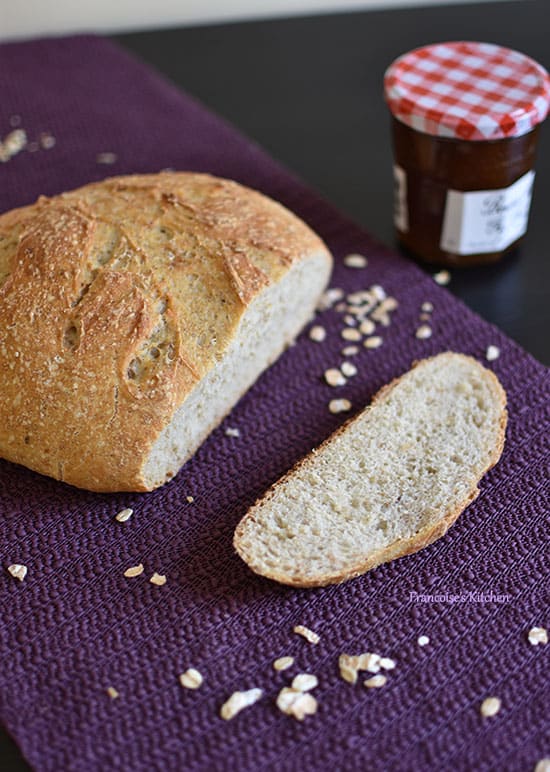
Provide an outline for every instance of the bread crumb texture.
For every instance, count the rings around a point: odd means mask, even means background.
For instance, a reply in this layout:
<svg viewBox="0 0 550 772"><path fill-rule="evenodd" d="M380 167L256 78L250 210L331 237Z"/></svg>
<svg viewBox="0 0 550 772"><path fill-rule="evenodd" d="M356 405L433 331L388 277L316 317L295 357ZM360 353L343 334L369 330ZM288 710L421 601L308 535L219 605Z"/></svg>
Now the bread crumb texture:
<svg viewBox="0 0 550 772"><path fill-rule="evenodd" d="M479 478L500 458L506 421L505 394L495 375L470 357L448 352L423 361L380 392L370 406L337 432L270 489L251 509L236 529L234 544L239 554L254 571L287 584L314 586L342 581L390 559L416 551L443 534L459 514L477 495Z"/></svg>
<svg viewBox="0 0 550 772"><path fill-rule="evenodd" d="M0 390L0 456L76 486L98 491L151 490L171 478L247 389L308 321L329 277L331 257L321 240L300 220L276 202L235 182L194 173L164 173L112 178L0 215Z"/></svg>

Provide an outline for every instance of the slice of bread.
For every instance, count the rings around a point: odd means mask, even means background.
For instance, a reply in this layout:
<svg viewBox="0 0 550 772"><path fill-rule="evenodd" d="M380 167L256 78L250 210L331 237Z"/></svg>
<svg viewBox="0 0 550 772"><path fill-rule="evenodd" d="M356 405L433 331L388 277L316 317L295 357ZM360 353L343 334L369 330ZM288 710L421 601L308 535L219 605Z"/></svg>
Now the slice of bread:
<svg viewBox="0 0 550 772"><path fill-rule="evenodd" d="M303 587L322 586L355 577L382 563L418 551L443 535L464 509L477 497L479 480L498 461L503 448L507 418L506 395L496 376L470 357L450 351L417 363L411 370L380 390L368 408L345 424L270 489L246 514L235 531L234 545L239 555L255 572L285 584Z"/></svg>

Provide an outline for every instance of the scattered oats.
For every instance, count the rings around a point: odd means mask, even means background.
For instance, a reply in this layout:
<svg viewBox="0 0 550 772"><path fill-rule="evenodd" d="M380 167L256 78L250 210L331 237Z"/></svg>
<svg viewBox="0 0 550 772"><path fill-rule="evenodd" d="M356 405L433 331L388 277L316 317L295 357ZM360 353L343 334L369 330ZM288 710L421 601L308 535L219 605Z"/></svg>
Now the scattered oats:
<svg viewBox="0 0 550 772"><path fill-rule="evenodd" d="M387 681L387 676L380 674L379 675L375 675L368 679L364 680L364 686L368 688L379 688L385 685Z"/></svg>
<svg viewBox="0 0 550 772"><path fill-rule="evenodd" d="M342 654L339 658L339 664L340 674L343 680L353 684L357 683L358 671L366 671L372 673L377 673L381 670L382 659L386 662L386 666L391 661L395 667L395 663L387 658L382 658L377 654L368 652L358 655L352 655Z"/></svg>
<svg viewBox="0 0 550 772"><path fill-rule="evenodd" d="M188 689L194 690L199 688L203 682L203 677L201 673L194 668L189 668L183 673L179 675L179 681L182 686Z"/></svg>
<svg viewBox="0 0 550 772"><path fill-rule="evenodd" d="M280 692L277 698L276 703L277 707L284 713L301 721L308 715L313 715L317 710L318 705L316 699L310 693L304 693L288 687L284 687Z"/></svg>
<svg viewBox="0 0 550 772"><path fill-rule="evenodd" d="M363 268L367 266L368 262L367 258L362 255L358 254L351 254L344 257L343 261L346 266L352 268Z"/></svg>
<svg viewBox="0 0 550 772"><path fill-rule="evenodd" d="M6 162L23 150L27 142L27 136L25 131L21 129L13 129L0 143L0 162Z"/></svg>
<svg viewBox="0 0 550 772"><path fill-rule="evenodd" d="M344 362L341 366L341 371L345 377L352 377L356 375L358 371L355 365L350 362Z"/></svg>
<svg viewBox="0 0 550 772"><path fill-rule="evenodd" d="M194 497L189 495L187 496L186 497L186 501L189 503L193 503L194 501Z"/></svg>
<svg viewBox="0 0 550 772"><path fill-rule="evenodd" d="M12 564L6 568L11 576L19 580L19 581L23 581L27 574L28 569L26 565L20 564Z"/></svg>
<svg viewBox="0 0 550 772"><path fill-rule="evenodd" d="M380 660L380 667L385 670L392 670L396 667L396 663L393 659L386 657L382 657Z"/></svg>
<svg viewBox="0 0 550 772"><path fill-rule="evenodd" d="M326 382L329 386L334 387L345 385L347 381L343 374L339 370L335 368L331 368L326 370L324 374L324 378Z"/></svg>
<svg viewBox="0 0 550 772"><path fill-rule="evenodd" d="M422 324L416 331L415 335L417 339L426 339L430 338L432 334L432 330L430 326L426 324Z"/></svg>
<svg viewBox="0 0 550 772"><path fill-rule="evenodd" d="M139 565L131 567L124 571L124 576L127 578L132 578L136 577L140 575L144 572L144 566L140 563Z"/></svg>
<svg viewBox="0 0 550 772"><path fill-rule="evenodd" d="M550 772L550 758L544 758L540 760L539 760L535 767L534 772Z"/></svg>
<svg viewBox="0 0 550 772"><path fill-rule="evenodd" d="M21 125L21 116L16 114L15 114L10 117L9 122L11 127L15 128Z"/></svg>
<svg viewBox="0 0 550 772"><path fill-rule="evenodd" d="M419 646L423 647L429 644L430 640L430 638L426 635L422 635L418 637L417 642Z"/></svg>
<svg viewBox="0 0 550 772"><path fill-rule="evenodd" d="M157 586L162 586L167 583L166 582L167 580L165 575L161 575L156 572L154 572L149 581L153 584Z"/></svg>
<svg viewBox="0 0 550 772"><path fill-rule="evenodd" d="M379 336L371 336L366 338L364 342L364 346L369 349L375 349L381 346L384 340Z"/></svg>
<svg viewBox="0 0 550 772"><path fill-rule="evenodd" d="M292 666L294 662L294 657L289 656L285 656L275 660L273 663L273 667L276 671L280 671L285 670Z"/></svg>
<svg viewBox="0 0 550 772"><path fill-rule="evenodd" d="M369 292L374 296L376 300L381 301L386 300L386 293L383 287L379 285L374 285L370 288Z"/></svg>
<svg viewBox="0 0 550 772"><path fill-rule="evenodd" d="M107 687L106 691L108 695L111 699L116 699L120 696L119 695L118 691L112 686L108 686L110 687Z"/></svg>
<svg viewBox="0 0 550 772"><path fill-rule="evenodd" d="M325 340L326 336L326 332L325 328L319 325L315 325L310 329L309 334L310 339L316 342L321 342Z"/></svg>
<svg viewBox="0 0 550 772"><path fill-rule="evenodd" d="M377 654L368 652L361 655L357 658L357 669L363 671L367 671L371 673L378 673L380 670L380 665L381 657Z"/></svg>
<svg viewBox="0 0 550 772"><path fill-rule="evenodd" d="M486 359L489 361L493 361L497 359L500 355L500 350L497 346L493 345L489 345L487 348L486 353Z"/></svg>
<svg viewBox="0 0 550 772"><path fill-rule="evenodd" d="M240 433L239 429L230 427L225 428L225 434L226 436L235 437L235 438L240 437Z"/></svg>
<svg viewBox="0 0 550 772"><path fill-rule="evenodd" d="M315 688L318 684L318 680L316 676L312 674L303 673L295 676L292 682L291 687L293 689L300 692L307 692Z"/></svg>
<svg viewBox="0 0 550 772"><path fill-rule="evenodd" d="M40 143L42 148L48 150L53 148L56 144L56 140L54 136L49 133L42 133L40 136Z"/></svg>
<svg viewBox="0 0 550 772"><path fill-rule="evenodd" d="M391 297L387 297L371 313L371 319L382 324L385 327L389 326L391 322L390 313L397 308L398 304L395 298Z"/></svg>
<svg viewBox="0 0 550 772"><path fill-rule="evenodd" d="M112 152L102 152L96 155L96 161L98 164L113 165L117 160L117 155Z"/></svg>
<svg viewBox="0 0 550 772"><path fill-rule="evenodd" d="M354 345L352 345L344 348L341 352L343 356L352 356L356 355L359 351L359 347Z"/></svg>
<svg viewBox="0 0 550 772"><path fill-rule="evenodd" d="M353 306L362 304L366 298L366 294L370 294L365 291L359 291L357 292L351 293L347 295L347 301Z"/></svg>
<svg viewBox="0 0 550 772"><path fill-rule="evenodd" d="M451 273L447 270L443 270L433 275L434 281L441 286L448 285L451 279Z"/></svg>
<svg viewBox="0 0 550 772"><path fill-rule="evenodd" d="M335 306L335 310L340 313L342 313L348 310L346 303L342 302L340 303L339 303Z"/></svg>
<svg viewBox="0 0 550 772"><path fill-rule="evenodd" d="M133 513L133 509L129 508L125 508L116 514L115 519L119 522L125 522L130 519Z"/></svg>
<svg viewBox="0 0 550 772"><path fill-rule="evenodd" d="M240 691L234 692L231 696L222 706L220 712L221 719L228 720L233 718L243 709L257 702L261 698L263 691L258 688L254 688L247 691Z"/></svg>
<svg viewBox="0 0 550 772"><path fill-rule="evenodd" d="M348 315L344 316L344 321L347 325L352 327L356 326L357 322L354 316L348 314Z"/></svg>
<svg viewBox="0 0 550 772"><path fill-rule="evenodd" d="M339 665L340 675L342 679L349 683L354 684L357 682L357 676L358 672L357 663L358 657L342 654L339 658Z"/></svg>
<svg viewBox="0 0 550 772"><path fill-rule="evenodd" d="M528 640L531 645L536 646L539 644L544 644L544 645L548 643L548 634L546 629L542 627L534 627L529 630L528 635Z"/></svg>
<svg viewBox="0 0 550 772"><path fill-rule="evenodd" d="M351 327L345 327L341 332L341 337L346 340L351 341L357 341L361 340L361 334L359 330L355 328Z"/></svg>
<svg viewBox="0 0 550 772"><path fill-rule="evenodd" d="M376 326L374 322L369 319L364 319L361 323L359 328L361 333L365 335L371 335L374 331Z"/></svg>
<svg viewBox="0 0 550 772"><path fill-rule="evenodd" d="M280 691L277 698L276 702L277 706L281 711L286 713L293 702L300 693L296 690L289 687L283 687Z"/></svg>
<svg viewBox="0 0 550 772"><path fill-rule="evenodd" d="M419 315L419 319L422 321L431 321L431 314L427 313L422 313Z"/></svg>
<svg viewBox="0 0 550 772"><path fill-rule="evenodd" d="M29 142L27 146L27 150L32 153L36 152L39 150L39 146L38 142L34 141L30 142Z"/></svg>
<svg viewBox="0 0 550 772"><path fill-rule="evenodd" d="M334 399L329 402L329 411L334 414L337 414L343 412L347 412L351 410L352 404L349 400L345 399Z"/></svg>
<svg viewBox="0 0 550 772"><path fill-rule="evenodd" d="M317 309L320 310L325 310L332 307L335 303L343 298L345 293L342 289L338 288L328 288L322 296L318 304Z"/></svg>
<svg viewBox="0 0 550 772"><path fill-rule="evenodd" d="M313 644L317 644L320 640L320 636L316 633L308 628L302 625L297 625L293 627L293 632L300 635ZM345 399L340 401L346 401ZM338 401L337 399L333 401Z"/></svg>
<svg viewBox="0 0 550 772"><path fill-rule="evenodd" d="M422 303L421 307L421 311L425 313L432 313L433 311L434 306L433 305L430 301L427 301Z"/></svg>
<svg viewBox="0 0 550 772"><path fill-rule="evenodd" d="M481 715L484 717L491 717L497 714L501 707L501 700L496 697L487 697L482 703L480 709Z"/></svg>

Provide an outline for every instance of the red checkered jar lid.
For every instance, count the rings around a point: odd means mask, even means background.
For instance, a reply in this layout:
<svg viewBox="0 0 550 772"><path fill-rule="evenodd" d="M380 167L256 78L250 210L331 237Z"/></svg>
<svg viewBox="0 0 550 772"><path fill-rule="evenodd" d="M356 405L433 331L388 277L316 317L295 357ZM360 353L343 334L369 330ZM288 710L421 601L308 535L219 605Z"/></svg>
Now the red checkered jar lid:
<svg viewBox="0 0 550 772"><path fill-rule="evenodd" d="M550 78L548 72L534 60L520 52L492 44L460 41L436 44L416 49L400 57L391 64L384 76L385 98L392 114L401 122L420 132L436 136L467 140L492 140L520 136L527 133L546 118L550 104Z"/></svg>

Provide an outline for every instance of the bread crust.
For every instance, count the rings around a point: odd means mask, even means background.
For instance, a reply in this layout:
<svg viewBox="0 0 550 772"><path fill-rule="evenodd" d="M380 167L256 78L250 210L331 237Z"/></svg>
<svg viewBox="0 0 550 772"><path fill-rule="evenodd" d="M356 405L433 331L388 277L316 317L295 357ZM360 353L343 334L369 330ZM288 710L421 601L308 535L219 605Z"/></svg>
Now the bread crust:
<svg viewBox="0 0 550 772"><path fill-rule="evenodd" d="M286 585L303 588L319 587L343 582L361 575L381 564L419 551L443 536L460 515L479 495L478 484L486 472L498 462L503 451L507 423L506 394L495 374L484 367L486 376L491 380L499 396L501 409L497 441L487 464L464 499L455 506L442 513L440 520L417 532L411 539L400 539L366 557L348 570L335 573L326 573L311 579L305 574L288 575L277 571L267 572L255 565L249 554L242 548L242 540L245 533L247 520L254 517L254 509L259 503L264 503L273 496L277 488L281 485L299 469L310 462L313 456L320 452L366 412L371 410L386 399L391 392L410 371L436 358L435 356L413 362L411 369L379 389L368 406L343 424L317 448L298 462L260 497L240 521L234 533L233 545L239 555L255 573ZM441 357L461 357L479 364L473 357L448 351L436 356Z"/></svg>
<svg viewBox="0 0 550 772"><path fill-rule="evenodd" d="M237 183L203 174L177 172L112 178L0 215L0 453L1 457L82 488L99 491L150 490L142 472L152 446L179 406L222 357L235 337L245 310L264 288L279 281L296 262L321 253L330 267L331 255L317 235L283 206Z"/></svg>

